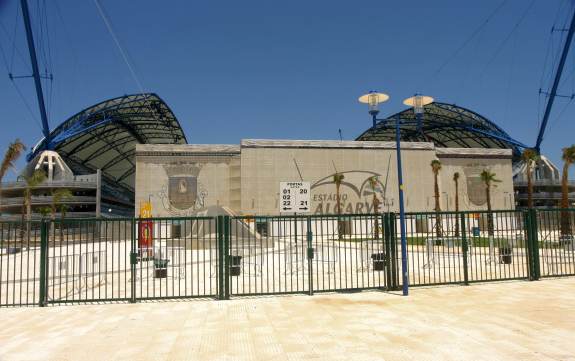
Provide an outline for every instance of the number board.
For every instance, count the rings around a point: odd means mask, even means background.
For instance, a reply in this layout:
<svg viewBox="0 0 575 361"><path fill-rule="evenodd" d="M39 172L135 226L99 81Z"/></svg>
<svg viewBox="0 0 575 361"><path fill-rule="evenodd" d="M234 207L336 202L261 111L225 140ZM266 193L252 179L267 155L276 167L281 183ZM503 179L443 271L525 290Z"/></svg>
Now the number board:
<svg viewBox="0 0 575 361"><path fill-rule="evenodd" d="M306 213L310 211L310 182L280 182L280 196L279 209L280 213Z"/></svg>

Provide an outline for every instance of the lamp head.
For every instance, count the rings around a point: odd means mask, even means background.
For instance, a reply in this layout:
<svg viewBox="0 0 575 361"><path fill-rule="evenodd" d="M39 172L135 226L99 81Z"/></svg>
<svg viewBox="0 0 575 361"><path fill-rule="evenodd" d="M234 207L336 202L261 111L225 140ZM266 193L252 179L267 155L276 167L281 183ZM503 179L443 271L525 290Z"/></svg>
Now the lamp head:
<svg viewBox="0 0 575 361"><path fill-rule="evenodd" d="M413 107L415 115L416 114L423 114L424 110L424 106L429 104L433 102L434 100L432 97L419 94L416 94L412 97L408 98L404 100L403 104L409 106Z"/></svg>
<svg viewBox="0 0 575 361"><path fill-rule="evenodd" d="M362 96L358 99L360 103L368 104L369 112L372 115L377 115L379 112L379 104L384 102L388 100L389 96L383 93L380 93L376 91L370 91L370 92Z"/></svg>

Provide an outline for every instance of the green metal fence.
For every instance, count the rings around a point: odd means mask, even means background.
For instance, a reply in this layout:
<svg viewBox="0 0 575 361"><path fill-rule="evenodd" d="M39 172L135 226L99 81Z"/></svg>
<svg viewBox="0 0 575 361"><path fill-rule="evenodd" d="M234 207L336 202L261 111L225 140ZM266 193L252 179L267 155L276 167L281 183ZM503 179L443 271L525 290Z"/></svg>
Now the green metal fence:
<svg viewBox="0 0 575 361"><path fill-rule="evenodd" d="M55 220L0 223L0 306L16 306L108 301L136 302L140 300L201 297L227 299L234 296L324 292L373 289L388 290L401 288L399 219L395 213L377 214L247 217L236 216L136 219ZM466 284L477 282L575 275L575 210L550 209L483 212L406 213L408 274L409 286L449 284Z"/></svg>
<svg viewBox="0 0 575 361"><path fill-rule="evenodd" d="M524 231L524 214L520 211L496 211L491 213L485 212L472 212L410 213L406 215L407 233L409 280L411 286L442 284L448 284L517 279L529 279L528 254L529 250Z"/></svg>

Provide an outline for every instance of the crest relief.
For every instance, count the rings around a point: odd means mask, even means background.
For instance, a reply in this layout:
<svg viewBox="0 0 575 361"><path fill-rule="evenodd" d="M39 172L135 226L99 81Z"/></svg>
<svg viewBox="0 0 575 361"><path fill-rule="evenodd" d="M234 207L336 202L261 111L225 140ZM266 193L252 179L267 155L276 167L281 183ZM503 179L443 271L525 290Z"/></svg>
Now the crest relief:
<svg viewBox="0 0 575 361"><path fill-rule="evenodd" d="M195 207L198 200L198 177L202 167L202 164L198 163L173 163L164 166L164 169L168 177L168 199L171 206L180 210L186 210Z"/></svg>
<svg viewBox="0 0 575 361"><path fill-rule="evenodd" d="M485 185L481 179L481 173L485 166L474 165L465 167L463 171L466 178L467 194L469 201L473 204L477 206L481 206L485 205L487 201L485 189Z"/></svg>

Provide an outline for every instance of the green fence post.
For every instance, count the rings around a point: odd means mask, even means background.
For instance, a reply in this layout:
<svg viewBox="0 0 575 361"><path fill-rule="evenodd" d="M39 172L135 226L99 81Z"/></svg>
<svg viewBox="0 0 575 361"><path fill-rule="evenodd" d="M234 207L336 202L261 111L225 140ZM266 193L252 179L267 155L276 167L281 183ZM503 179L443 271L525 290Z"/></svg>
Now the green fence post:
<svg viewBox="0 0 575 361"><path fill-rule="evenodd" d="M399 269L399 264L397 261L397 246L396 217L395 213L389 213L389 227L390 237L392 269L393 287L394 290L400 290L399 277L400 272Z"/></svg>
<svg viewBox="0 0 575 361"><path fill-rule="evenodd" d="M217 273L218 277L218 300L225 300L224 277L224 266L225 262L224 245L224 221L223 216L219 215L216 220L217 232L218 254L218 269Z"/></svg>
<svg viewBox="0 0 575 361"><path fill-rule="evenodd" d="M130 261L131 283L131 290L130 303L136 303L136 265L138 261L137 255L136 242L136 221L133 217L131 220L131 246Z"/></svg>
<svg viewBox="0 0 575 361"><path fill-rule="evenodd" d="M534 272L534 279L539 280L541 275L540 268L539 246L538 233L538 226L537 217L538 217L536 209L530 209L531 227L532 241L533 268Z"/></svg>
<svg viewBox="0 0 575 361"><path fill-rule="evenodd" d="M392 261L392 250L390 238L391 238L389 215L390 214L386 213L381 216L381 222L383 230L382 236L384 241L385 253L386 275L386 285L388 290L393 289L392 266L393 268Z"/></svg>
<svg viewBox="0 0 575 361"><path fill-rule="evenodd" d="M306 219L307 223L307 253L308 267L309 295L312 296L313 294L313 266L314 250L312 242L313 240L313 234L311 224L311 217L307 215Z"/></svg>
<svg viewBox="0 0 575 361"><path fill-rule="evenodd" d="M527 257L528 275L530 281L536 280L535 261L535 255L533 251L533 237L532 218L532 214L530 210L522 211L523 218L525 239L525 245L527 253Z"/></svg>
<svg viewBox="0 0 575 361"><path fill-rule="evenodd" d="M39 299L38 303L40 307L45 307L47 303L48 266L48 224L45 220L41 220L41 234L40 257L40 272Z"/></svg>
<svg viewBox="0 0 575 361"><path fill-rule="evenodd" d="M223 217L224 225L224 285L224 299L229 300L230 298L230 242L231 224L230 217L226 215Z"/></svg>
<svg viewBox="0 0 575 361"><path fill-rule="evenodd" d="M461 226L460 232L462 239L463 260L464 268L464 283L465 285L469 285L468 262L468 248L469 250L468 243L466 233L466 222L465 213L460 214L460 228Z"/></svg>

